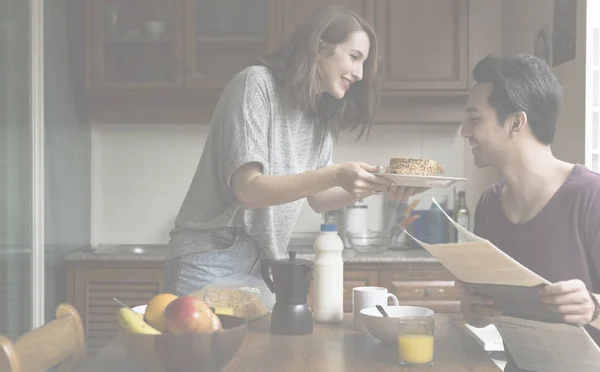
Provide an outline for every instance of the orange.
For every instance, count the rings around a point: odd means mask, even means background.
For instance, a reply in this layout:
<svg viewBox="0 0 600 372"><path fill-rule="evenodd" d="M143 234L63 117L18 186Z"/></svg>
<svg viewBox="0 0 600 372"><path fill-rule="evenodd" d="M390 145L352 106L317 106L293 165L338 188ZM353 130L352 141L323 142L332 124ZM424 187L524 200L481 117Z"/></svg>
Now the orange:
<svg viewBox="0 0 600 372"><path fill-rule="evenodd" d="M148 302L144 316L144 320L153 327L162 332L165 333L167 332L167 326L163 316L166 307L174 300L179 297L175 295L170 293L162 293L155 296Z"/></svg>

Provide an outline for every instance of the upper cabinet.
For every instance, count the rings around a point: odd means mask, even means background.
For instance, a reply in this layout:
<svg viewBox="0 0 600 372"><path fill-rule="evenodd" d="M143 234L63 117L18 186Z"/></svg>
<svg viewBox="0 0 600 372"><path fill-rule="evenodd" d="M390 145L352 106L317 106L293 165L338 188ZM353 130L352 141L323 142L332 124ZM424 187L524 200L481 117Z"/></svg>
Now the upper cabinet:
<svg viewBox="0 0 600 372"><path fill-rule="evenodd" d="M468 63L468 0L378 0L376 25L378 37L381 43L383 89L388 90L438 90L442 91L453 90L459 91L467 89Z"/></svg>
<svg viewBox="0 0 600 372"><path fill-rule="evenodd" d="M283 38L282 42L288 39L292 34L296 26L307 16L313 11L322 6L333 4L343 5L365 18L368 22L373 23L374 19L374 12L377 1L369 0L306 0L302 1L294 0L282 0L282 12Z"/></svg>
<svg viewBox="0 0 600 372"><path fill-rule="evenodd" d="M479 31L469 27L472 7L478 17L488 7L462 0L294 0L87 0L87 84L92 120L119 122L210 122L212 111L222 90L233 75L258 58L274 50L289 38L300 21L315 9L326 4L344 4L374 25L380 45L381 86L384 97L381 113L392 121L398 119L395 111L414 112L405 118L410 120L424 110L413 104L415 100L453 97L452 104L463 98L468 88L473 50L470 40L476 40L476 45L485 45L481 36L468 35ZM498 3L502 0L479 0L487 4ZM491 35L499 30L488 30Z"/></svg>
<svg viewBox="0 0 600 372"><path fill-rule="evenodd" d="M89 2L89 39L88 56L90 84L92 89L112 89L117 90L140 89L161 89L182 87L184 77L183 73L184 53L184 26L181 21L184 10L184 0L94 0Z"/></svg>
<svg viewBox="0 0 600 372"><path fill-rule="evenodd" d="M89 21L88 38L88 88L93 91L109 90L117 93L125 89L152 91L214 90L223 88L233 75L258 57L267 53L274 44L274 34L270 32L275 15L271 0L88 0L88 17Z"/></svg>
<svg viewBox="0 0 600 372"><path fill-rule="evenodd" d="M200 89L220 89L230 80L232 76L250 64L258 57L265 55L275 43L274 38L275 34L268 32L275 17L270 0L189 0L186 4L185 26L186 66L186 87Z"/></svg>

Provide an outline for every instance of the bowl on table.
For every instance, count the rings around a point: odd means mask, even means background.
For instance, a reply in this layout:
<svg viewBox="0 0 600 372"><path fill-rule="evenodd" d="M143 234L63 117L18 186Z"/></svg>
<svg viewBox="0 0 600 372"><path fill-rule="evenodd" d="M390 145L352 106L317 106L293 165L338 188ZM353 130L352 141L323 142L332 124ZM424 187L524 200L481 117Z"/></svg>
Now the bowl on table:
<svg viewBox="0 0 600 372"><path fill-rule="evenodd" d="M245 337L247 330L247 322L242 318L230 315L217 314L222 324L222 329L209 333L197 333L175 334L171 333L153 334L134 333L119 325L119 336L126 354L145 371L160 372L170 372L174 371L216 372L221 370L237 353ZM146 306L142 305L132 308L136 312L144 314Z"/></svg>
<svg viewBox="0 0 600 372"><path fill-rule="evenodd" d="M398 319L408 317L433 317L435 312L429 308L413 306L382 306L389 317L384 317L376 307L365 308L360 311L360 315L368 332L374 337L383 342L389 342L398 343Z"/></svg>

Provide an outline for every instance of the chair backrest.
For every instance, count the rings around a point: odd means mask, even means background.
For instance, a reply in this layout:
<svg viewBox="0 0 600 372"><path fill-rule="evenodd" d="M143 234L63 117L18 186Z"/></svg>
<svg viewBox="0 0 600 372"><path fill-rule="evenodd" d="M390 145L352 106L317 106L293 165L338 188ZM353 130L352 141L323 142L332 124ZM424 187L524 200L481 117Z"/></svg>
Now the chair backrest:
<svg viewBox="0 0 600 372"><path fill-rule="evenodd" d="M84 333L81 319L76 309L67 303L58 305L56 312L56 319L21 336L14 344L7 338L0 336L0 372L45 372L52 367L56 367L58 372L68 372L73 371L77 364L84 358L86 351Z"/></svg>

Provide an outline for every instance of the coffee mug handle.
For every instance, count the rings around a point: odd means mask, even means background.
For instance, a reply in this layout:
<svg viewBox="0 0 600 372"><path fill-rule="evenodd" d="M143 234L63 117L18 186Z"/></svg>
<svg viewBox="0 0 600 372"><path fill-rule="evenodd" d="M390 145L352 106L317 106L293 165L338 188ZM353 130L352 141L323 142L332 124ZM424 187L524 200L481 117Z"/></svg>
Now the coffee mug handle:
<svg viewBox="0 0 600 372"><path fill-rule="evenodd" d="M395 306L399 306L399 302L397 298L394 294L390 293L388 293L387 298L392 298L393 302L394 302Z"/></svg>

